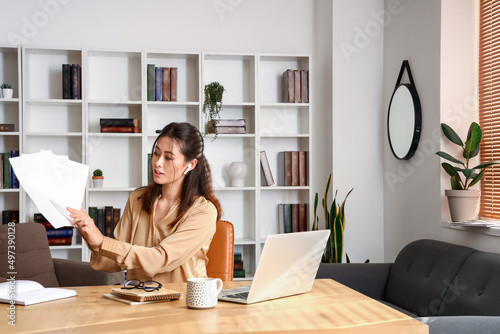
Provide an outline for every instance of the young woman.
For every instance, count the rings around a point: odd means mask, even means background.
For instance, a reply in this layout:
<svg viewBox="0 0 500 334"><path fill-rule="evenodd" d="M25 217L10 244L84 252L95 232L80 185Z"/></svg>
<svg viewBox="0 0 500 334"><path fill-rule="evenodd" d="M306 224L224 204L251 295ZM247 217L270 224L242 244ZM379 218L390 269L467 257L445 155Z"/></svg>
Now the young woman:
<svg viewBox="0 0 500 334"><path fill-rule="evenodd" d="M82 236L92 251L91 265L94 269L111 272L127 270L127 278L144 281L153 280L163 283L174 282L184 282L191 277L206 277L207 252L216 228L216 222L221 217L221 205L212 190L210 168L204 154L204 140L197 128L187 123L171 123L163 128L153 145L152 154L152 170L154 182L145 187L137 189L130 195L121 218L114 231L114 238L104 237L98 229L83 207L79 210L67 208L73 219L72 224L81 231Z"/></svg>

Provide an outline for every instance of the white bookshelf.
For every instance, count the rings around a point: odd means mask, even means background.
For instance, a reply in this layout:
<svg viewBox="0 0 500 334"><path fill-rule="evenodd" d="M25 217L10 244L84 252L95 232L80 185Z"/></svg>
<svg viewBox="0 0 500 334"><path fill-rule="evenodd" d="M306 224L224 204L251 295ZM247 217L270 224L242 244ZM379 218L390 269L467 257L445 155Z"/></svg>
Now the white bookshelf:
<svg viewBox="0 0 500 334"><path fill-rule="evenodd" d="M84 206L114 206L123 210L130 192L147 183L147 158L159 129L171 122L189 122L205 132L206 121L203 111L203 86L216 80L225 87L221 118L245 118L247 134L219 134L215 140L212 134L205 134L205 151L212 170L214 190L222 205L224 219L231 221L235 228L236 252L242 252L247 278L253 276L266 236L279 233L277 204L282 203L312 203L312 193L310 187L261 186L260 151L265 149L276 184L278 179L278 152L289 150L307 150L311 161L311 131L312 103L283 103L282 98L282 74L288 69L312 70L309 55L292 55L245 53L170 52L163 50L110 50L39 48L24 48L0 49L4 53L9 52L11 64L15 64L18 70L17 86L22 88L13 101L0 101L0 117L7 117L7 108L18 114L21 130L17 133L0 135L5 143L7 135L18 140L21 153L33 153L43 149L51 149L54 153L69 155L70 159L90 165L90 172L97 168L102 169L104 174L104 188L92 188L90 174ZM147 67L148 63L160 67L178 67L177 101L147 101ZM79 63L82 67L82 100L62 100L61 67L62 63ZM99 118L136 118L140 120L141 132L132 134L100 133ZM3 208L7 208L10 202L20 209L24 221L30 220L36 208L28 197L13 190L2 190ZM245 161L248 171L242 187L232 187L227 167L234 161ZM53 254L89 260L90 256L88 249L81 245L53 249ZM312 207L309 207L308 220L312 219ZM0 80L4 75L0 65Z"/></svg>
<svg viewBox="0 0 500 334"><path fill-rule="evenodd" d="M7 123L14 124L14 131L10 132L0 132L0 152L9 152L13 150L20 150L22 143L21 133L22 121L22 95L21 48L18 47L0 46L0 85L4 83L11 84L14 91L12 98L8 99L4 98L0 92L0 123ZM21 200L20 189L16 188L0 189L0 206L3 210L9 210L20 211L21 207Z"/></svg>

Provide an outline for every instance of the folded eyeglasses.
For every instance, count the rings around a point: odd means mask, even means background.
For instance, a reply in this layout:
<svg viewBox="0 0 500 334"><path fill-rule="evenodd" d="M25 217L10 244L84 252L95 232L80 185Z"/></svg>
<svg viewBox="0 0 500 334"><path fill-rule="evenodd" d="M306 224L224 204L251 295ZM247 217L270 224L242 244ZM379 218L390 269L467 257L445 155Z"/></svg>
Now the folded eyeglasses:
<svg viewBox="0 0 500 334"><path fill-rule="evenodd" d="M142 289L148 292L159 290L162 286L162 284L156 281L141 281L136 279L132 279L124 282L124 287L123 285L122 289L132 289L136 288L138 289Z"/></svg>

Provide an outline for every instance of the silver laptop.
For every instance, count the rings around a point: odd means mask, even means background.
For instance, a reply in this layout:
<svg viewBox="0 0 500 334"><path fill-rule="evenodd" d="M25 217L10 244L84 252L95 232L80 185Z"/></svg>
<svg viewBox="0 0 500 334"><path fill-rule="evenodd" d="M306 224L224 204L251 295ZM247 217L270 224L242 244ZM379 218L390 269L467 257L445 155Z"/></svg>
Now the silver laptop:
<svg viewBox="0 0 500 334"><path fill-rule="evenodd" d="M221 291L218 296L218 300L248 304L309 292L312 288L330 232L329 230L312 231L271 235L267 238L251 285Z"/></svg>

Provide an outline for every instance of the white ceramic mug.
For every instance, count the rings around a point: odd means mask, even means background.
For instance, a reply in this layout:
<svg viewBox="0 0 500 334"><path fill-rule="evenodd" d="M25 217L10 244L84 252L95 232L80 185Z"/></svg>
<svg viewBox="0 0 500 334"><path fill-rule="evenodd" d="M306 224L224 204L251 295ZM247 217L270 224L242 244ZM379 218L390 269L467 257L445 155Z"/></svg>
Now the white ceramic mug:
<svg viewBox="0 0 500 334"><path fill-rule="evenodd" d="M223 286L222 280L218 278L189 278L187 282L187 286L186 301L187 307L196 309L200 309L211 308L215 307L217 303L217 297Z"/></svg>

